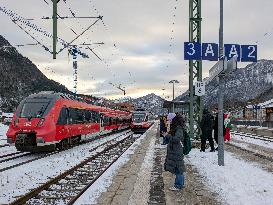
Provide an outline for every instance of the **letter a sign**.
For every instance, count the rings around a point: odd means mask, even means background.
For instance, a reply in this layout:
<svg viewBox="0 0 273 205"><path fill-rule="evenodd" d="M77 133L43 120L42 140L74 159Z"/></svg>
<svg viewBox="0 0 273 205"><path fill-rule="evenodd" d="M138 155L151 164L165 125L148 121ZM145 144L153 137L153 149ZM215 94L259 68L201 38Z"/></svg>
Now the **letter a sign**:
<svg viewBox="0 0 273 205"><path fill-rule="evenodd" d="M206 95L205 94L205 83L201 81L197 81L196 83L195 81L195 95L200 96Z"/></svg>
<svg viewBox="0 0 273 205"><path fill-rule="evenodd" d="M203 43L202 46L202 58L203 60L214 61L218 61L218 44L214 43Z"/></svg>
<svg viewBox="0 0 273 205"><path fill-rule="evenodd" d="M230 60L233 56L237 56L237 61L240 61L241 57L241 46L236 44L225 44L225 55L227 58L227 60Z"/></svg>

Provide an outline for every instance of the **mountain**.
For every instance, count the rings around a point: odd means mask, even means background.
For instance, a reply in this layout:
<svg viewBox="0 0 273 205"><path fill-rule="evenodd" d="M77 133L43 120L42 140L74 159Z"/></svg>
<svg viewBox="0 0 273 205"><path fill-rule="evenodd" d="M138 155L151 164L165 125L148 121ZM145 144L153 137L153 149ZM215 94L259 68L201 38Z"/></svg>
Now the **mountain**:
<svg viewBox="0 0 273 205"><path fill-rule="evenodd" d="M59 83L49 79L27 58L22 56L15 48L11 46L9 42L3 37L0 34L0 99L0 108L4 111L13 111L22 99L31 94L41 91L53 91L67 93L71 93L67 88Z"/></svg>
<svg viewBox="0 0 273 205"><path fill-rule="evenodd" d="M145 96L134 99L132 99L132 102L136 108L139 107L143 108L148 111L154 114L159 115L163 113L163 103L165 100L159 96L158 96L153 93Z"/></svg>
<svg viewBox="0 0 273 205"><path fill-rule="evenodd" d="M265 101L273 98L273 60L261 60L259 61L248 65L244 68L240 68L225 77L224 83L225 87L224 93L225 99L225 108L232 108L245 105L249 102L256 103ZM206 85L206 95L204 98L204 103L209 107L215 107L217 104L217 100L218 84L216 79ZM188 90L187 92L178 97L176 100L188 100Z"/></svg>

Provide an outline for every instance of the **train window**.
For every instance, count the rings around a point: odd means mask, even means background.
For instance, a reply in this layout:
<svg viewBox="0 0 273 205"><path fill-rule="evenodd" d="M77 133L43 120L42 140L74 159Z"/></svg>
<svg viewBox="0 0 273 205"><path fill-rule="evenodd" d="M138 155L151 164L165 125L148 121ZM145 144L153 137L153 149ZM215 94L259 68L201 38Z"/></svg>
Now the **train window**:
<svg viewBox="0 0 273 205"><path fill-rule="evenodd" d="M118 124L118 119L117 118L113 118L114 122L114 124Z"/></svg>
<svg viewBox="0 0 273 205"><path fill-rule="evenodd" d="M92 122L97 123L101 122L100 121L100 117L99 113L95 111L91 111L92 113Z"/></svg>
<svg viewBox="0 0 273 205"><path fill-rule="evenodd" d="M137 123L144 121L146 117L145 113L134 113L133 116L133 121Z"/></svg>
<svg viewBox="0 0 273 205"><path fill-rule="evenodd" d="M103 122L104 126L108 126L110 122L110 121L109 117L105 116L104 115Z"/></svg>
<svg viewBox="0 0 273 205"><path fill-rule="evenodd" d="M45 111L49 104L49 102L25 102L22 108L20 115L20 117L25 118L39 118L43 117L43 115Z"/></svg>
<svg viewBox="0 0 273 205"><path fill-rule="evenodd" d="M88 122L92 122L92 116L91 111L87 110L84 111L85 115L85 121Z"/></svg>
<svg viewBox="0 0 273 205"><path fill-rule="evenodd" d="M69 108L69 112L72 120L71 119L72 123L73 124L77 124L76 120L77 118L77 114L76 109L72 108Z"/></svg>
<svg viewBox="0 0 273 205"><path fill-rule="evenodd" d="M77 109L76 110L76 123L79 124L84 123L84 112L83 111L85 110Z"/></svg>
<svg viewBox="0 0 273 205"><path fill-rule="evenodd" d="M60 112L59 117L57 123L59 125L63 125L68 124L68 110L66 108L62 108Z"/></svg>

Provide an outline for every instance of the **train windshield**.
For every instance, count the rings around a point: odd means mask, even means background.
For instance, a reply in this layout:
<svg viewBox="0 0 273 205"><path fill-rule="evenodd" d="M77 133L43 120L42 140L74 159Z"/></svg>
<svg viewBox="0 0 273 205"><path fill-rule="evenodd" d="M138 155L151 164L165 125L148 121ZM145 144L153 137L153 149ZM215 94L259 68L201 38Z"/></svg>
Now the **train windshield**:
<svg viewBox="0 0 273 205"><path fill-rule="evenodd" d="M136 122L141 122L145 120L145 116L147 116L143 113L136 113L134 114L133 115L133 121Z"/></svg>
<svg viewBox="0 0 273 205"><path fill-rule="evenodd" d="M41 118L43 115L49 103L50 102L27 102L23 104L22 110L20 116L22 118Z"/></svg>

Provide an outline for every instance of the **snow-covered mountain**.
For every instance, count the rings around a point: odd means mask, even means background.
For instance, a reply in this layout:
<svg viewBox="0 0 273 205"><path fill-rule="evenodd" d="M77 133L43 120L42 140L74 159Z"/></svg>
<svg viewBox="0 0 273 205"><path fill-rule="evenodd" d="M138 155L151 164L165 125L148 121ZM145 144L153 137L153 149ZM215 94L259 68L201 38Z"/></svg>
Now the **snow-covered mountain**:
<svg viewBox="0 0 273 205"><path fill-rule="evenodd" d="M226 107L230 107L239 106L245 104L249 101L261 102L273 98L273 60L261 60L256 63L250 64L244 68L238 69L230 75L226 76L224 81L225 87L224 95L226 104L225 102ZM217 99L218 85L217 80L213 80L213 81L206 85L206 96L204 97L204 101L207 106L215 106L217 103ZM188 91L176 99L180 100L188 100Z"/></svg>
<svg viewBox="0 0 273 205"><path fill-rule="evenodd" d="M165 100L159 96L158 96L153 93L142 97L137 98L132 100L132 104L133 103L135 107L139 107L143 108L148 111L154 114L159 115L163 113L163 103Z"/></svg>
<svg viewBox="0 0 273 205"><path fill-rule="evenodd" d="M36 92L49 90L59 92L70 93L68 89L64 86L54 81L47 78L28 58L24 57L13 47L10 44L5 38L0 35L0 109L7 111L13 111L22 99L31 94Z"/></svg>

